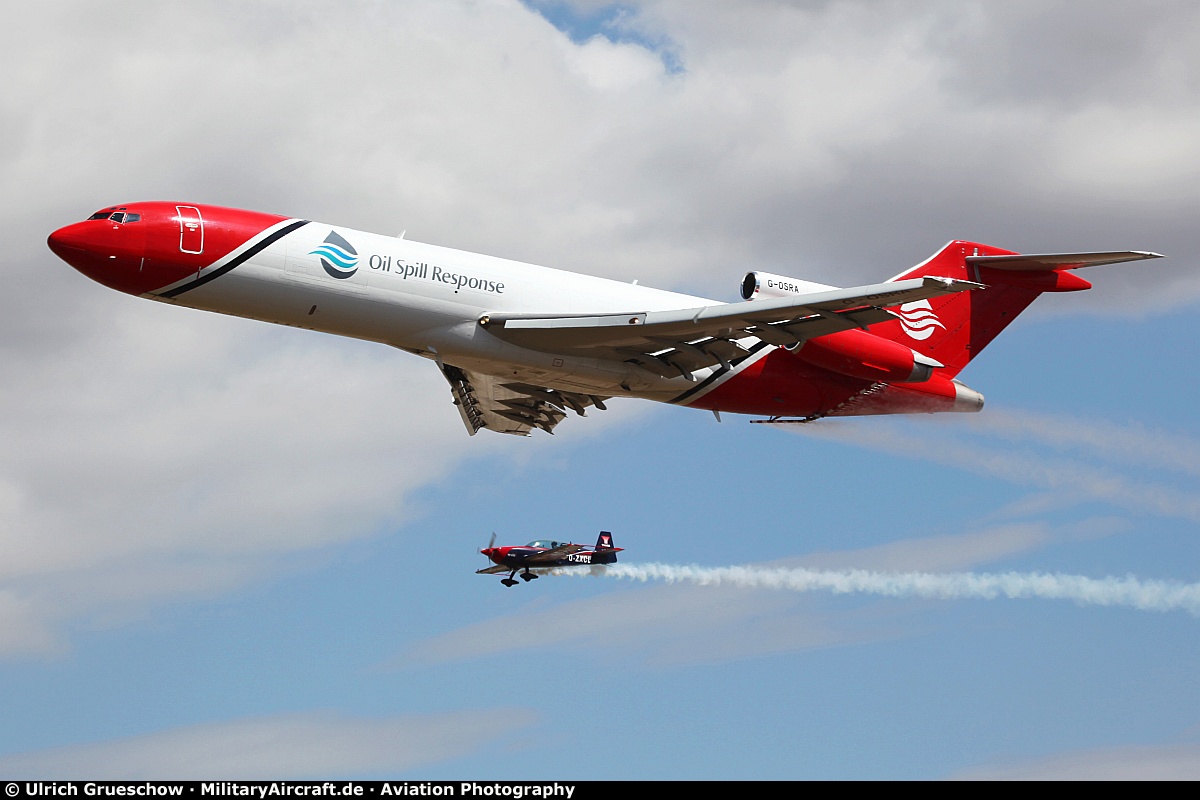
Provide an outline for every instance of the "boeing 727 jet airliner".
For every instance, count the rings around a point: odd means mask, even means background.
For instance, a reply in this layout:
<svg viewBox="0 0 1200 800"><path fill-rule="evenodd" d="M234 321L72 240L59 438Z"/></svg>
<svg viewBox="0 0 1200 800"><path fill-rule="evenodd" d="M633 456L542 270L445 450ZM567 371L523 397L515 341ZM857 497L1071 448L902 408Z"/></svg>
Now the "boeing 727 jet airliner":
<svg viewBox="0 0 1200 800"><path fill-rule="evenodd" d="M979 411L984 397L957 380L958 372L1041 293L1086 290L1091 284L1071 272L1075 268L1160 257L1138 251L1033 255L954 240L925 262L883 283L844 289L761 272L747 273L741 285L742 302L727 303L282 216L196 204L145 202L109 207L49 235L49 248L73 267L105 286L152 300L380 342L432 360L444 375L467 430L527 435L535 428L550 432L570 411L582 416L614 397L636 397L708 410L800 421L847 415Z"/></svg>

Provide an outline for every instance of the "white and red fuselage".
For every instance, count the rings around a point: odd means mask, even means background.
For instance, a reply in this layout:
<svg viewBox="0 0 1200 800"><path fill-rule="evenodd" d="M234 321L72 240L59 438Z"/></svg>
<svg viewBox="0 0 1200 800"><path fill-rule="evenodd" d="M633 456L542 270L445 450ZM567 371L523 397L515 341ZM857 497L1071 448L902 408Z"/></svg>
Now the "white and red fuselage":
<svg viewBox="0 0 1200 800"><path fill-rule="evenodd" d="M915 318L900 309L895 320L818 337L789 348L751 341L737 360L671 375L652 372L635 361L532 349L493 335L485 324L489 316L547 314L563 316L665 311L724 305L717 301L277 215L196 204L147 202L112 207L51 233L48 246L71 266L107 287L157 301L383 343L472 373L592 397L629 396L720 411L778 417L814 417L840 413L979 410L983 398L952 379L971 357L1040 292L1085 289L1089 284L1067 272L995 274L1005 285L915 304ZM965 256L1008 254L1012 251L956 241L927 262L901 277L927 274L980 279L979 270L966 272ZM915 378L924 362L937 366ZM994 302L980 302L989 291Z"/></svg>

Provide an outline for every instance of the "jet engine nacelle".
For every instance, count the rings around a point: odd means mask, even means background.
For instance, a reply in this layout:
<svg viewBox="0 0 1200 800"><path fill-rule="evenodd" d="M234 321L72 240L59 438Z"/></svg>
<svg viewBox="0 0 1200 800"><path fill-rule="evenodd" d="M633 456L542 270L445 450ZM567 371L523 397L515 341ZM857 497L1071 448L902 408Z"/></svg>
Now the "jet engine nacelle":
<svg viewBox="0 0 1200 800"><path fill-rule="evenodd" d="M745 300L779 298L811 293L827 291L839 288L827 285L764 272L748 272L742 281L740 287L741 297Z"/></svg>
<svg viewBox="0 0 1200 800"><path fill-rule="evenodd" d="M912 383L928 381L932 376L933 370L944 365L903 345L862 330L848 330L807 340L794 348L791 352L798 358L813 365L855 378L873 381Z"/></svg>

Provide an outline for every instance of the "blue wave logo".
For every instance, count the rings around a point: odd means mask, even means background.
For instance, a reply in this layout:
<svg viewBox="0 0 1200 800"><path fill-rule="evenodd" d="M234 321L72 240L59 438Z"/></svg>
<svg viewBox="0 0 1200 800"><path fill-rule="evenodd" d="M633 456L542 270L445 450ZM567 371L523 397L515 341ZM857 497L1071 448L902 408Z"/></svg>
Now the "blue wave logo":
<svg viewBox="0 0 1200 800"><path fill-rule="evenodd" d="M318 255L325 270L332 278L345 279L355 274L358 268L358 253L352 245L335 231L331 231L320 247L309 253L313 255Z"/></svg>

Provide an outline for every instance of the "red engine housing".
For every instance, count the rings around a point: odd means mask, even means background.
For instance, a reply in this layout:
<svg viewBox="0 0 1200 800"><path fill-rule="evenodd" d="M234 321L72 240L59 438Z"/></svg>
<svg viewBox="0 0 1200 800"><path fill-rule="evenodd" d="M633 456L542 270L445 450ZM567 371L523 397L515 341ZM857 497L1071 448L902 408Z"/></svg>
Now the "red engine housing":
<svg viewBox="0 0 1200 800"><path fill-rule="evenodd" d="M911 348L861 330L849 330L808 340L792 350L793 355L807 363L845 375L863 380L907 383L927 381L934 373L932 359L919 359Z"/></svg>

